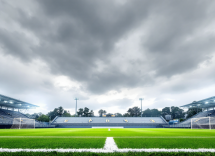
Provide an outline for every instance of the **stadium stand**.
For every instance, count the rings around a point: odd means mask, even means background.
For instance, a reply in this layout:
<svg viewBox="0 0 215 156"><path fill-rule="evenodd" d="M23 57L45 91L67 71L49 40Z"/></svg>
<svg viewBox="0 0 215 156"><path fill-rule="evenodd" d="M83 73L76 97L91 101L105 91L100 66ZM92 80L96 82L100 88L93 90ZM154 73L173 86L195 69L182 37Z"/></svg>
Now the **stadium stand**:
<svg viewBox="0 0 215 156"><path fill-rule="evenodd" d="M180 123L173 125L164 125L164 127L169 128L191 128L191 119L196 118L206 117L210 116L211 117L215 117L215 96L211 97L197 101L194 101L188 104L181 106L179 107L188 109L191 108L198 108L203 110L202 112L198 113L190 118ZM212 109L214 110L211 110Z"/></svg>
<svg viewBox="0 0 215 156"><path fill-rule="evenodd" d="M204 111L199 113L184 121L179 124L190 124L191 123L191 119L194 118L206 117L210 115L211 114L215 113L215 110L212 110L208 111Z"/></svg>
<svg viewBox="0 0 215 156"><path fill-rule="evenodd" d="M24 110L32 109L38 106L25 102L9 97L5 96L0 94L0 128L9 128L11 127L13 123L13 119L16 118L30 118L24 114L22 114L19 110L25 109ZM35 127L38 128L47 128L56 127L53 125L49 125L49 123L43 123L36 121L35 122ZM15 111L16 108L19 111ZM11 109L13 110L8 110Z"/></svg>
<svg viewBox="0 0 215 156"><path fill-rule="evenodd" d="M118 126L126 128L153 128L162 127L162 126L167 124L167 123L163 118L159 117L56 117L52 122L51 124L57 126L55 127L59 127L64 128L62 127L71 128L79 128L83 127L88 128L99 126L98 127L104 126L102 127L116 127ZM67 121L66 123L64 122Z"/></svg>
<svg viewBox="0 0 215 156"><path fill-rule="evenodd" d="M10 128L13 123L13 119L16 118L28 118L28 116L25 116L27 115L20 113L22 112L18 112L9 110L0 109L0 128ZM37 121L35 121L35 127L38 128L43 128L43 127L45 128L52 127L52 128L56 126L52 125L50 125L46 123L42 123Z"/></svg>
<svg viewBox="0 0 215 156"><path fill-rule="evenodd" d="M15 118L27 118L29 117L25 115L20 112L13 111L9 110L0 109L0 114L2 111L2 115L6 116L4 117Z"/></svg>
<svg viewBox="0 0 215 156"><path fill-rule="evenodd" d="M190 128L191 126L191 119L195 118L208 117L208 116L213 117L215 116L215 110L211 110L207 111L204 111L199 113L184 121L178 124L172 125L167 125L169 126L165 125L163 126L167 128L169 127L172 128L170 127L175 128Z"/></svg>

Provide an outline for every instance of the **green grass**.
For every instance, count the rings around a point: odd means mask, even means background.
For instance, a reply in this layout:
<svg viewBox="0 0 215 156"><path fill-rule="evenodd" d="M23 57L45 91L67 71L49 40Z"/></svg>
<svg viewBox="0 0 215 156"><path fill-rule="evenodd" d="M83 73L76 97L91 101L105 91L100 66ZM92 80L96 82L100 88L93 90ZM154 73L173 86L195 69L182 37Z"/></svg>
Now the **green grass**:
<svg viewBox="0 0 215 156"><path fill-rule="evenodd" d="M206 130L198 129L194 130L188 129L166 129L160 128L156 129L156 128L152 129L148 128L141 128L137 129L133 128L129 129L112 129L109 132L107 128L103 129L79 128L73 128L75 129L69 128L55 128L53 129L20 129L22 130L14 129L0 129L0 137L2 136L6 137L7 136L32 136L30 137L37 136L43 136L48 137L46 136L55 137L85 137L117 137L118 138L123 137L215 137L215 130Z"/></svg>
<svg viewBox="0 0 215 156"><path fill-rule="evenodd" d="M110 129L110 131L106 128L102 129L98 129L60 128L56 128L54 129L20 129L22 130L14 129L0 129L0 148L64 148L103 148L105 141L106 137L114 137L115 141L119 148L194 148L192 149L201 148L215 148L215 130L207 130L175 129L149 129L145 128L135 129Z"/></svg>
<svg viewBox="0 0 215 156"><path fill-rule="evenodd" d="M36 149L43 148L41 149L47 148L51 149L62 148L66 149L69 148L78 148L76 149L83 148L103 148L103 147L105 143L105 138L56 138L58 139L54 138L0 138L0 148L27 148Z"/></svg>
<svg viewBox="0 0 215 156"><path fill-rule="evenodd" d="M185 149L191 148L189 149L208 148L215 148L215 138L114 138L115 141L119 149L120 148L159 148L176 149L180 149L187 148Z"/></svg>

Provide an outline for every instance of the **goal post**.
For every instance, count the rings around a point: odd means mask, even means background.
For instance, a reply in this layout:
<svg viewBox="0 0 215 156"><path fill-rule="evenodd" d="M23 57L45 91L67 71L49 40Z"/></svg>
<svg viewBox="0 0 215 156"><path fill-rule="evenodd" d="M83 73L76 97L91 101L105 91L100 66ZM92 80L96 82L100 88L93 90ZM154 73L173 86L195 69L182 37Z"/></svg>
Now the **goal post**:
<svg viewBox="0 0 215 156"><path fill-rule="evenodd" d="M35 119L23 118L14 118L13 121L11 128L12 129L34 129L35 127Z"/></svg>
<svg viewBox="0 0 215 156"><path fill-rule="evenodd" d="M203 117L199 118L192 118L191 121L191 129L215 129L215 117Z"/></svg>

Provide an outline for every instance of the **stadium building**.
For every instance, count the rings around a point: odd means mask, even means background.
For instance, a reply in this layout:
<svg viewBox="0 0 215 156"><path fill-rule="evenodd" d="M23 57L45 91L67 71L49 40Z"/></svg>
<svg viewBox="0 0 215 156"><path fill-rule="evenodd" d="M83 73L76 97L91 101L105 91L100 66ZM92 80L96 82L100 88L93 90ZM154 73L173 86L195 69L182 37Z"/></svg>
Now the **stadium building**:
<svg viewBox="0 0 215 156"><path fill-rule="evenodd" d="M118 128L116 127L123 128L160 128L164 126L162 125L166 125L168 124L164 118L162 117L56 117L52 122L51 124L57 126L55 127L64 128L92 128L109 127L107 128L113 127Z"/></svg>
<svg viewBox="0 0 215 156"><path fill-rule="evenodd" d="M22 113L20 112L23 110L35 109L35 108L40 106L35 105L19 100L6 96L0 94L0 128L11 128L11 127L13 124L14 119L29 119L29 117ZM42 128L42 127L46 128L51 127L55 127L54 125L50 125L47 123L41 123L37 121L35 121L34 126L36 128Z"/></svg>
<svg viewBox="0 0 215 156"><path fill-rule="evenodd" d="M211 128L211 124L215 126L215 96L209 98L198 101L193 102L182 106L181 107L185 109L192 108L201 109L203 110L190 118L180 123L169 125L167 121L162 117L60 117L56 116L50 123L42 123L34 120L34 128L55 128L53 127L62 128L99 128L103 127L126 128L159 128L163 127L170 128L191 128L194 126L205 125L199 128ZM0 128L11 128L15 121L22 123L21 119L26 120L31 119L21 112L24 110L34 109L39 106L32 104L19 100L6 96L0 94Z"/></svg>
<svg viewBox="0 0 215 156"><path fill-rule="evenodd" d="M192 128L192 125L197 125L198 122L198 125L208 125L204 128L209 128L209 125L215 125L215 120L214 122L215 114L215 96L212 97L197 101L192 101L194 102L185 105L179 106L185 109L193 108L199 110L197 109L202 109L202 111L201 112L197 112L197 114L180 123L173 125L166 125L163 127L181 128ZM211 117L211 121L210 119ZM197 120L194 120L195 119Z"/></svg>

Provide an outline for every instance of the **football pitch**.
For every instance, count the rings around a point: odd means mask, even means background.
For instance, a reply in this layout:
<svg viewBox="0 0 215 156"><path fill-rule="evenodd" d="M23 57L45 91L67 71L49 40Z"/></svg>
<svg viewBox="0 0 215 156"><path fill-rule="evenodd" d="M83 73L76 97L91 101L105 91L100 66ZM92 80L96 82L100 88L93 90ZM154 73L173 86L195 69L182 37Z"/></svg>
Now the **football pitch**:
<svg viewBox="0 0 215 156"><path fill-rule="evenodd" d="M173 155L179 155L183 153L183 155L214 155L215 151L215 130L192 129L174 129L156 128L152 129L148 128L130 128L126 129L104 128L100 129L86 128L56 128L52 129L0 129L0 155L52 155L69 155L71 151L73 155L132 155Z"/></svg>

